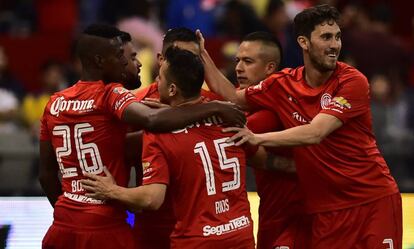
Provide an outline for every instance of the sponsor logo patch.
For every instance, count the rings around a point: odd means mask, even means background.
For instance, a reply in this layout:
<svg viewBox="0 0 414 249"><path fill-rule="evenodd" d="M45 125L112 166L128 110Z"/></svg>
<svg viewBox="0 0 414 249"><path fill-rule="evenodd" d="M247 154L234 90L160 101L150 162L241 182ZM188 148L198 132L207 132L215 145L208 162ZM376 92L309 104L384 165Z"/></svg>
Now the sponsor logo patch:
<svg viewBox="0 0 414 249"><path fill-rule="evenodd" d="M123 87L117 87L113 89L113 92L117 94L122 94L130 91L128 90Z"/></svg>

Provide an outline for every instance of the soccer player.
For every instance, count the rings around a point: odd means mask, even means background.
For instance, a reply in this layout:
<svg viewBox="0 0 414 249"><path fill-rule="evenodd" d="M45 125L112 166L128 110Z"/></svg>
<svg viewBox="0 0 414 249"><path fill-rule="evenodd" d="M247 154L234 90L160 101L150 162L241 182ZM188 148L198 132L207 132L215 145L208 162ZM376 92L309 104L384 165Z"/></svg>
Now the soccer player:
<svg viewBox="0 0 414 249"><path fill-rule="evenodd" d="M206 62L206 75L212 77L210 87L226 98L251 109L269 109L278 114L286 130L261 134L254 134L247 129L230 129L226 131L240 131L229 141L236 141L240 144L246 141L263 146L295 146L294 155L299 181L305 194L306 208L312 223L308 247L313 249L386 248L400 249L402 245L402 217L401 198L397 185L377 147L372 128L369 100L369 85L365 76L353 67L337 61L341 48L341 31L338 25L339 12L326 4L306 9L298 14L294 20L297 40L303 51L304 66L294 69L285 69L273 75L257 85L238 91L219 73L203 51L202 55Z"/></svg>
<svg viewBox="0 0 414 249"><path fill-rule="evenodd" d="M296 175L291 150L282 150L269 152L269 159L275 160L278 163L271 165L271 169L265 169L258 167L254 168L257 190L260 199L257 244L257 249L268 249L276 247L289 248L293 248L294 242L300 225L300 220L303 215L303 206L298 191L297 175ZM278 40L269 33L265 32L253 32L243 38L236 55L236 73L240 90L256 84L265 79L277 71L282 58L281 46ZM253 132L261 133L279 130L283 129L281 122L275 114L267 110L262 110L249 113L247 125Z"/></svg>
<svg viewBox="0 0 414 249"><path fill-rule="evenodd" d="M43 248L131 248L134 244L130 230L126 224L124 208L116 203L108 203L85 196L85 192L79 181L84 178L83 173L102 174L106 166L121 186L126 186L129 175L129 169L124 163L124 146L127 122L151 130L165 131L182 127L220 112L220 116L224 118L228 115L235 120L243 121L244 117L234 106L217 102L177 108L152 109L138 102L137 98L120 84L114 82L138 83L139 63L135 61L135 67L129 66L130 59L124 56L124 43L130 39L128 34L110 26L100 25L90 25L79 38L77 49L82 65L82 73L81 80L73 86L53 95L47 105L41 122L40 149L40 169L39 180L54 210L54 221L43 241ZM135 80L127 80L135 74ZM59 171L63 180L59 180ZM228 114L221 112L225 109Z"/></svg>
<svg viewBox="0 0 414 249"><path fill-rule="evenodd" d="M175 219L171 202L171 198L167 190L165 201L159 209L155 210L143 210L135 215L134 230L134 237L136 241L136 248L142 248L163 249L170 248L170 236L175 224ZM158 63L160 67L164 60L166 50L170 47L177 47L191 52L197 55L201 53L198 38L193 30L185 28L174 28L167 31L164 37L162 51L157 54ZM142 168L141 161L137 162L137 157L141 155L142 145L142 140L141 133L129 134L128 157L132 157L131 161L135 162L136 168L137 186L142 185ZM141 99L150 98L159 100L158 82L156 81L147 87L134 90L137 98ZM201 88L201 95L211 100L218 99L219 96Z"/></svg>
<svg viewBox="0 0 414 249"><path fill-rule="evenodd" d="M87 194L100 199L108 199L116 200L136 209L158 209L164 200L165 192L169 189L177 222L171 237L171 248L254 248L250 210L245 189L245 176L246 166L245 151L240 147L236 147L231 143L225 143L229 136L221 132L221 127L215 118L211 118L169 133L158 134L146 132L144 136L143 164L144 170L143 186L128 188L115 185L111 177L87 175L94 180L82 180L85 189L95 193ZM188 51L172 47L166 50L165 59L160 69L158 83L161 102L174 106L191 105L203 101L200 91L204 78L204 72L202 63L199 57Z"/></svg>

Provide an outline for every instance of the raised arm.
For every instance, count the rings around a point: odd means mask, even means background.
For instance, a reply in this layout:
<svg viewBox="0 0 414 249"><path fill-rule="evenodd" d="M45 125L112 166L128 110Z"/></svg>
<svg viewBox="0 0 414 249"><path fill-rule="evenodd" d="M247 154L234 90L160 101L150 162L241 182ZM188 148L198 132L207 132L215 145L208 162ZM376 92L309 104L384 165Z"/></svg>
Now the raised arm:
<svg viewBox="0 0 414 249"><path fill-rule="evenodd" d="M58 198L62 193L61 184L59 180L58 173L59 168L53 148L50 141L40 141L40 161L39 178L39 182L53 208Z"/></svg>
<svg viewBox="0 0 414 249"><path fill-rule="evenodd" d="M238 104L241 108L246 109L248 108L245 97L245 90L237 90L233 84L226 78L216 66L204 46L205 41L199 29L196 33L200 41L200 56L202 60L204 67L205 71L205 75L207 84L212 91L220 95L225 99L234 103Z"/></svg>
<svg viewBox="0 0 414 249"><path fill-rule="evenodd" d="M156 132L165 132L183 128L186 126L201 120L215 115L220 117L226 123L238 126L242 126L245 124L246 120L244 113L240 111L237 105L231 103L218 101L212 101L212 102L194 105L167 108L153 109L143 104L136 102L129 104L125 109L122 115L122 120L128 123L140 126L149 131Z"/></svg>

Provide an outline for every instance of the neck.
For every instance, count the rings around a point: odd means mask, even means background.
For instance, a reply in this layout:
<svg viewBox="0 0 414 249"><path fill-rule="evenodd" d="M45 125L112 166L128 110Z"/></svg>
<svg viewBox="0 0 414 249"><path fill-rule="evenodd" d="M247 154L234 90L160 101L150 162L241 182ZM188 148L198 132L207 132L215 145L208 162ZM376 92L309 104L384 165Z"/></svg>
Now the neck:
<svg viewBox="0 0 414 249"><path fill-rule="evenodd" d="M191 98L185 98L181 97L181 96L173 100L171 100L170 105L173 106L194 105L193 104L199 103L201 99L201 96L199 95L196 96Z"/></svg>
<svg viewBox="0 0 414 249"><path fill-rule="evenodd" d="M101 80L104 81L102 73L95 70L84 70L83 68L80 79L83 81L97 81Z"/></svg>
<svg viewBox="0 0 414 249"><path fill-rule="evenodd" d="M325 84L334 71L335 70L323 71L322 71L318 69L313 65L309 59L305 59L304 68L305 68L304 72L304 76L307 84L313 88L315 88Z"/></svg>

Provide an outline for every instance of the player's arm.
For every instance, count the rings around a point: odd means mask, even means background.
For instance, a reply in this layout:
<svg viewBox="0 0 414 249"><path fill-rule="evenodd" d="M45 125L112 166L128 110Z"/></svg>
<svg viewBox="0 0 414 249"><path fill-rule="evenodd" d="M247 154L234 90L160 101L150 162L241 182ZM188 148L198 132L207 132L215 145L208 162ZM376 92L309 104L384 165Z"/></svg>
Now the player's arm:
<svg viewBox="0 0 414 249"><path fill-rule="evenodd" d="M331 133L342 126L342 121L333 115L321 113L314 117L310 124L308 124L291 128L277 132L272 132L260 134L255 134L246 128L238 128L236 127L226 128L222 131L229 132L239 132L231 137L229 141L236 141L236 145L240 145L246 142L248 142L254 145L260 145L269 147L288 146L295 146L319 144L321 141Z"/></svg>
<svg viewBox="0 0 414 249"><path fill-rule="evenodd" d="M142 136L143 130L138 130L140 131L131 132L127 133L125 143L125 161L126 165L131 167L134 166L141 166L142 143Z"/></svg>
<svg viewBox="0 0 414 249"><path fill-rule="evenodd" d="M104 167L105 177L87 173L83 173L88 179L81 180L82 186L88 192L86 196L97 199L106 200L115 200L122 203L132 210L140 210L144 209L149 210L156 210L161 206L164 201L167 186L164 184L153 184L145 185L133 188L126 188L117 185L114 179L108 170Z"/></svg>
<svg viewBox="0 0 414 249"><path fill-rule="evenodd" d="M237 126L243 126L246 120L244 113L239 110L238 106L232 103L217 101L212 101L212 102L194 105L190 105L177 107L154 109L138 102L134 102L128 105L123 112L121 119L127 123L141 126L146 130L154 132L164 132L179 129L208 117L215 115L223 119L224 123L233 124Z"/></svg>
<svg viewBox="0 0 414 249"><path fill-rule="evenodd" d="M51 205L54 206L58 198L62 193L61 186L58 175L58 171L59 167L57 161L56 156L50 141L40 141L40 162L39 177L39 181Z"/></svg>
<svg viewBox="0 0 414 249"><path fill-rule="evenodd" d="M247 109L248 107L245 97L245 90L237 90L233 84L226 78L216 66L212 59L206 50L204 45L205 41L200 31L198 29L196 32L198 37L200 41L200 56L204 65L206 81L208 86L209 86L210 90L218 94L227 100L237 104L243 108L243 109Z"/></svg>

